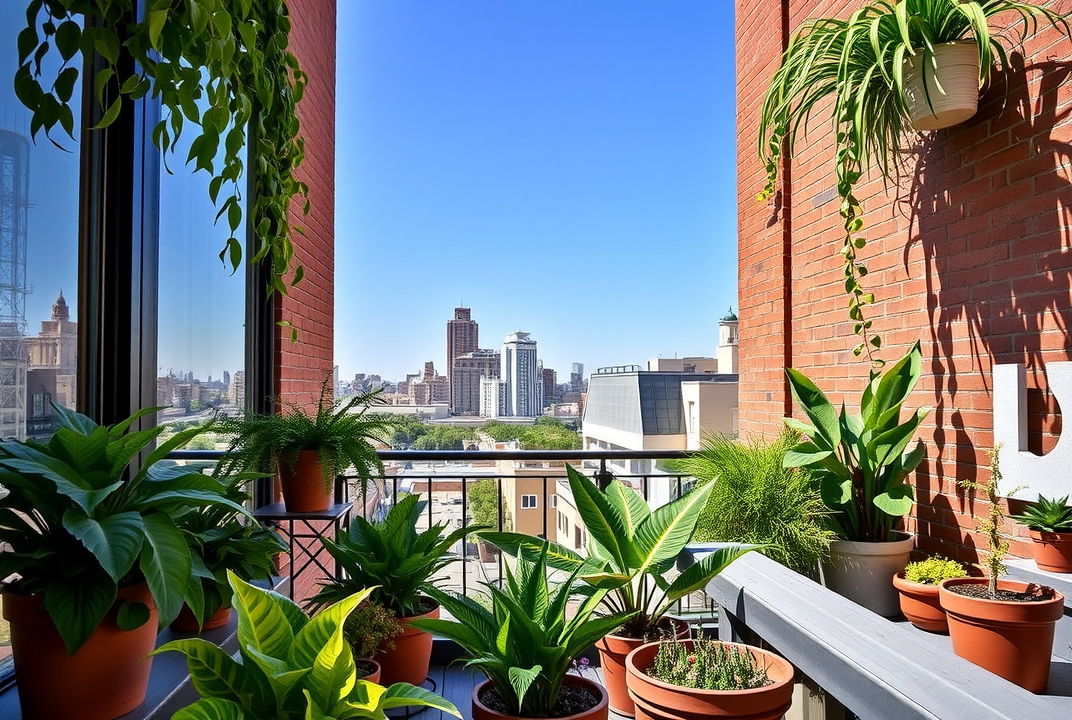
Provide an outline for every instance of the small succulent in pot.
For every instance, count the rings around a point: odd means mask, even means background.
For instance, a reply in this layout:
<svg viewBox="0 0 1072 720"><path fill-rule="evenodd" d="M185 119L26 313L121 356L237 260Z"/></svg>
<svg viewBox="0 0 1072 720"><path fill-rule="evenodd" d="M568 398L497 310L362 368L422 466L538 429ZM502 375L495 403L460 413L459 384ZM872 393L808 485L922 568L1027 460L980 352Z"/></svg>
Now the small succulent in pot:
<svg viewBox="0 0 1072 720"><path fill-rule="evenodd" d="M1069 495L1059 499L1049 499L1040 494L1036 503L1031 504L1026 507L1023 513L1009 516L1013 520L1035 531L1054 533L1072 533L1072 507L1068 507Z"/></svg>
<svg viewBox="0 0 1072 720"><path fill-rule="evenodd" d="M967 576L967 571L961 563L954 560L938 556L934 556L923 560L910 563L906 566L904 573L905 579L909 581L927 585L937 585L943 580L950 578L958 578Z"/></svg>

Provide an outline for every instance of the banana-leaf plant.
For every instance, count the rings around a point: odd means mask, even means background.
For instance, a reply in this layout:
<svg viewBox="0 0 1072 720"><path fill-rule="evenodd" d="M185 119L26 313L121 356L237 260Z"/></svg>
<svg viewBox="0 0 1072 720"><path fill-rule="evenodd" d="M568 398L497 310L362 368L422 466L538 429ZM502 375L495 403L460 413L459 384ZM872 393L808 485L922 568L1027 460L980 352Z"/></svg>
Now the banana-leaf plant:
<svg viewBox="0 0 1072 720"><path fill-rule="evenodd" d="M654 639L660 636L659 623L679 599L703 587L735 559L758 546L746 544L727 545L708 555L671 580L666 577L678 556L692 537L702 510L713 488L710 482L653 511L639 493L615 479L603 491L572 467L567 465L568 480L578 512L588 532L589 540L587 558L557 543L549 543L548 562L553 568L576 573L594 588L607 591L602 600L602 605L614 615L625 619L617 633L629 637ZM539 550L543 541L524 534L481 531L479 536L511 555Z"/></svg>
<svg viewBox="0 0 1072 720"><path fill-rule="evenodd" d="M784 467L806 467L819 481L823 501L835 514L830 519L838 536L845 540L883 542L890 540L895 525L910 512L914 499L913 487L905 481L925 456L925 447L921 439L911 450L906 450L920 425L930 411L929 407L919 407L902 421L901 409L920 377L922 358L918 340L907 354L884 373L873 377L863 392L859 414L848 412L843 404L839 412L820 389L801 372L790 368L785 371L794 397L810 422L784 418L786 425L804 435L804 439L788 451L783 462Z"/></svg>
<svg viewBox="0 0 1072 720"><path fill-rule="evenodd" d="M0 442L0 482L9 492L0 502L0 544L6 543L10 550L0 553L0 577L18 576L4 585L4 593L43 594L45 606L71 654L81 646L116 602L119 586L147 582L163 626L176 618L189 588L192 564L189 540L177 527L175 519L198 508L222 505L236 513L247 512L222 494L220 483L200 473L197 468L158 464L172 451L180 448L205 428L190 428L160 443L134 472L130 464L155 443L165 426L130 432L131 425L161 408L146 409L113 426L100 426L88 417L54 404L53 411L59 418L59 427L47 443L9 439ZM151 615L145 604L121 602L118 614L120 626L130 630L144 624Z"/></svg>
<svg viewBox="0 0 1072 720"><path fill-rule="evenodd" d="M233 658L226 650L200 638L176 640L161 646L154 654L177 650L186 655L192 684L201 698L173 715L171 720L347 720L353 718L384 720L388 709L407 707L431 707L462 718L454 705L440 696L407 683L397 683L388 688L357 677L356 666L344 636L345 621L354 608L373 591L370 587L331 606L309 619L296 603L274 592L248 584L229 571L228 578L233 589L238 620L239 659Z"/></svg>
<svg viewBox="0 0 1072 720"><path fill-rule="evenodd" d="M417 619L412 623L421 629L454 640L471 656L466 665L478 668L488 676L512 715L528 718L556 717L554 710L565 677L577 656L632 614L593 618L605 590L587 594L574 611L566 613L579 581L580 565L562 583L554 584L548 581L549 545L543 540L538 549L527 546L521 547L515 570L505 565L503 586L488 581L485 586L490 596L490 610L468 596L448 593L432 588L430 592L456 620Z"/></svg>

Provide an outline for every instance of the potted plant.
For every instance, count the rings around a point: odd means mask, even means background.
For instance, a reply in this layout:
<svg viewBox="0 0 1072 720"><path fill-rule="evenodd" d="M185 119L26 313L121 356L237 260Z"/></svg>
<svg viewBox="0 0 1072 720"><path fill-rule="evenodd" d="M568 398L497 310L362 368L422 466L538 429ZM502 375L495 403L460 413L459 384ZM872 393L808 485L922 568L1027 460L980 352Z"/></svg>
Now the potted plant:
<svg viewBox="0 0 1072 720"><path fill-rule="evenodd" d="M645 644L631 652L627 659L627 681L630 694L636 704L638 716L655 720L706 720L711 717L747 720L779 720L788 710L792 701L794 669L789 662L772 652L743 644L727 643L701 637L695 640L672 639Z"/></svg>
<svg viewBox="0 0 1072 720"><path fill-rule="evenodd" d="M358 668L358 675L372 682L379 682L381 677L380 663L373 658L395 649L394 639L406 630L392 612L377 603L366 599L357 606L347 619L344 626L344 638L349 645Z"/></svg>
<svg viewBox="0 0 1072 720"><path fill-rule="evenodd" d="M225 474L241 471L269 472L277 470L286 510L295 513L317 513L327 510L334 498L334 479L352 466L363 483L373 478L373 469L382 477L383 467L373 443L386 441L390 421L369 412L378 399L379 390L333 402L329 396L327 378L321 385L317 407L311 417L296 406L287 406L278 414L248 414L241 418L225 418L220 421L220 432L233 435L229 448L219 465L219 472Z"/></svg>
<svg viewBox="0 0 1072 720"><path fill-rule="evenodd" d="M0 542L10 549L0 554L0 577L16 577L3 585L3 614L9 625L20 699L25 716L101 720L117 717L140 705L145 695L151 662L141 660L152 651L159 627L175 619L190 588L192 556L188 539L176 525L176 519L201 507L225 506L238 514L245 511L222 495L220 483L188 467L160 467L160 461L202 431L201 427L185 430L149 450L165 427L128 432L139 419L160 409L144 409L115 426L99 426L89 418L56 404L52 407L60 425L48 443L8 439L0 443L0 482L9 492L0 502Z"/></svg>
<svg viewBox="0 0 1072 720"><path fill-rule="evenodd" d="M998 490L1002 478L998 461L1000 445L987 452L990 458L990 480L985 483L968 480L961 481L961 486L973 492L984 492L989 506L988 517L978 519L978 529L987 540L987 578L948 579L941 582L939 588L940 604L947 614L953 649L956 654L1032 692L1044 692L1047 687L1056 621L1064 616L1064 595L1050 587L999 578L1006 571L1003 561L1010 545L1001 534L1004 521Z"/></svg>
<svg viewBox="0 0 1072 720"><path fill-rule="evenodd" d="M899 599L890 579L906 565L913 546L913 538L895 528L911 510L915 493L906 478L922 461L926 449L920 439L911 450L905 450L931 408L921 406L902 420L902 407L921 375L921 348L918 341L903 358L882 374L873 374L862 395L859 414L848 412L843 404L839 412L818 387L801 372L787 367L786 373L794 398L810 422L784 418L785 424L805 437L785 454L783 465L808 469L819 481L822 500L835 513L829 519L840 539L831 544L830 559L822 564L826 586L885 617L899 613Z"/></svg>
<svg viewBox="0 0 1072 720"><path fill-rule="evenodd" d="M502 720L506 718L569 718L573 720L605 720L608 716L607 694L601 685L581 676L567 674L576 658L595 641L635 613L598 618L593 616L606 591L590 592L568 613L582 568L576 567L561 584L553 585L548 581L549 543L541 541L538 550L527 546L520 549L515 570L504 564L502 588L493 582L484 583L491 600L490 610L469 597L446 593L433 588L429 590L456 620L424 619L413 621L424 629L455 641L471 656L467 664L484 672L489 679L474 688L472 698L472 720Z"/></svg>
<svg viewBox="0 0 1072 720"><path fill-rule="evenodd" d="M1013 0L871 0L842 20L837 18L811 18L796 29L764 96L759 125L759 155L767 170L767 183L758 198L765 200L773 195L783 153L792 158L798 134L805 130L814 108L828 114L835 136L834 165L844 231L841 250L845 288L849 298L849 315L860 341L853 353L866 353L876 366L883 362L871 354L882 346L864 313L875 297L862 284L868 269L858 254L865 246L861 203L854 195L855 184L874 168L887 183L895 184L902 170L905 141L913 130L933 130L961 122L975 113L979 89L987 85L996 62L1009 69L1006 48L1011 49L1036 30L1041 17L1067 36L1071 32L1063 16L1052 10ZM989 29L989 19L1002 15L1020 18L1019 42ZM964 82L966 105L960 106L956 81Z"/></svg>
<svg viewBox="0 0 1072 720"><path fill-rule="evenodd" d="M399 683L386 688L358 677L355 664L344 638L344 625L352 610L372 592L367 589L324 609L312 618L307 617L297 604L277 593L250 585L229 572L238 618L239 657L235 659L220 647L199 638L180 639L164 644L153 655L176 650L186 655L191 679L201 698L173 715L174 720L234 720L244 718L262 720L346 720L352 718L386 720L386 710L405 707L430 707L461 717L453 703L420 687Z"/></svg>
<svg viewBox="0 0 1072 720"><path fill-rule="evenodd" d="M339 576L325 579L313 601L317 604L336 602L363 588L373 588L371 600L389 610L403 624L404 632L394 638L395 651L380 653L376 658L380 664L384 684L403 681L417 685L426 680L433 638L411 621L419 617L439 617L439 604L426 595L434 575L455 558L450 549L468 533L481 527L460 528L448 533L444 524L436 524L421 533L415 528L423 506L418 495L410 494L398 501L381 523L371 523L359 516L355 516L347 532L334 541L325 538L324 545L342 571Z"/></svg>
<svg viewBox="0 0 1072 720"><path fill-rule="evenodd" d="M795 433L785 430L774 443L755 440L745 443L717 434L702 438L700 449L685 460L674 462L673 469L714 487L701 512L690 547L701 549L703 543L735 541L763 545L759 552L802 574L817 578L819 561L828 556L830 543L836 536L823 520L832 513L823 502L815 480L806 469L784 467L783 459L788 449L800 440Z"/></svg>
<svg viewBox="0 0 1072 720"><path fill-rule="evenodd" d="M1036 503L1027 506L1022 514L1012 515L1011 519L1028 527L1033 543L1033 553L1037 566L1041 569L1054 572L1067 573L1072 572L1072 507L1068 507L1068 496L1058 499L1049 499L1040 494Z"/></svg>
<svg viewBox="0 0 1072 720"><path fill-rule="evenodd" d="M227 505L217 504L191 510L176 518L176 524L186 537L192 553L192 575L182 610L171 624L171 629L177 632L196 632L223 626L230 620L232 593L226 571L233 571L241 580L250 581L268 578L276 572L274 561L277 554L287 552L287 545L274 530L265 527ZM262 475L254 473L219 477L220 494L239 507L250 499L244 485Z"/></svg>
<svg viewBox="0 0 1072 720"><path fill-rule="evenodd" d="M940 557L931 557L924 560L909 563L904 570L893 576L893 584L899 594L901 611L914 626L927 631L948 634L948 622L939 600L939 585L943 579L966 577L967 572L962 564L954 560Z"/></svg>
<svg viewBox="0 0 1072 720"><path fill-rule="evenodd" d="M687 623L675 623L666 615L678 600L701 588L737 557L758 546L732 543L718 548L669 582L663 578L694 533L699 516L713 489L710 482L653 511L637 492L616 480L610 480L604 491L567 464L568 480L576 506L589 534L589 553L586 558L559 544L551 543L549 561L553 567L572 573L578 570L582 579L607 592L602 605L613 615L626 618L614 632L596 642L612 711L629 716L635 712L625 684L625 657L636 647L666 634L688 635ZM481 531L479 536L514 556L525 548L535 552L543 541L522 534Z"/></svg>

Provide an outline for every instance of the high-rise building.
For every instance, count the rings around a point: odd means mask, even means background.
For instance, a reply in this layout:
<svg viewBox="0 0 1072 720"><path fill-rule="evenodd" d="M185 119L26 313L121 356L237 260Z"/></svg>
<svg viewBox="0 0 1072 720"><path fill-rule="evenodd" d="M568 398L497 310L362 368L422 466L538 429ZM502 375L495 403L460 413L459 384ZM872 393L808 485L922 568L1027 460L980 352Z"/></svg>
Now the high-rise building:
<svg viewBox="0 0 1072 720"><path fill-rule="evenodd" d="M583 363L573 363L572 366L570 378L570 392L583 392Z"/></svg>
<svg viewBox="0 0 1072 720"><path fill-rule="evenodd" d="M543 368L541 362L541 372L542 392L544 400L557 396L557 374L555 370L551 368Z"/></svg>
<svg viewBox="0 0 1072 720"><path fill-rule="evenodd" d="M502 380L483 377L479 379L480 391L480 416L490 418L496 418L509 415L508 408L508 390L507 383Z"/></svg>
<svg viewBox="0 0 1072 720"><path fill-rule="evenodd" d="M26 272L29 195L30 143L22 134L0 129L0 437L13 437L20 440L26 439L27 407L27 374L28 370L23 334L26 328L25 299L27 292Z"/></svg>
<svg viewBox="0 0 1072 720"><path fill-rule="evenodd" d="M436 374L433 361L426 361L421 375L417 379L411 380L407 385L407 391L409 395L409 405L425 405L447 403L449 399L447 378Z"/></svg>
<svg viewBox="0 0 1072 720"><path fill-rule="evenodd" d="M471 319L471 308L457 307L454 311L454 319L447 322L447 383L451 413L459 413L463 411L454 406L454 367L456 358L462 355L476 351L479 347L478 334L478 324Z"/></svg>
<svg viewBox="0 0 1072 720"><path fill-rule="evenodd" d="M235 405L240 409L245 409L246 399L246 394L245 375L244 370L239 370L234 373L230 390L230 396Z"/></svg>
<svg viewBox="0 0 1072 720"><path fill-rule="evenodd" d="M500 362L500 379L507 385L507 415L519 417L539 417L543 412L542 379L538 371L536 342L530 339L530 334L525 332L515 332L507 336L502 347Z"/></svg>
<svg viewBox="0 0 1072 720"><path fill-rule="evenodd" d="M480 414L481 378L496 379L500 378L500 354L498 350L478 349L456 358L452 376L453 378L451 402L452 412L461 415L473 415Z"/></svg>

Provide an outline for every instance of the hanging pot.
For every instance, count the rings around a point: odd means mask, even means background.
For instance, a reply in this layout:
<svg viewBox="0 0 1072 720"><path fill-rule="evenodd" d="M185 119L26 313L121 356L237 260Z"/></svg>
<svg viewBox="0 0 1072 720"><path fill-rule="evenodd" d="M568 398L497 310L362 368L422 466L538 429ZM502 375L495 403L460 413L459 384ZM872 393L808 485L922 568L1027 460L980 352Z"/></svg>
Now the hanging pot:
<svg viewBox="0 0 1072 720"><path fill-rule="evenodd" d="M824 583L831 590L884 617L897 616L900 611L899 596L891 581L895 574L905 569L914 545L914 537L905 533L898 533L900 539L888 542L869 542L836 540L830 544L830 557L821 563Z"/></svg>
<svg viewBox="0 0 1072 720"><path fill-rule="evenodd" d="M315 450L304 450L299 453L293 468L285 461L278 462L278 475L286 511L294 513L319 513L327 511L333 499L333 482L325 481L319 452Z"/></svg>
<svg viewBox="0 0 1072 720"><path fill-rule="evenodd" d="M904 97L914 128L920 131L936 130L950 127L965 121L976 113L978 106L979 84L979 57L977 43L969 41L959 41L954 43L943 43L935 46L933 55L918 50L915 56L906 56L903 63L903 83Z"/></svg>
<svg viewBox="0 0 1072 720"><path fill-rule="evenodd" d="M434 608L424 614L399 620L404 629L402 634L393 638L395 649L377 654L376 659L381 667L381 684L389 686L396 682L406 682L418 686L425 682L428 675L433 638L431 634L413 627L409 622L414 619L438 619L440 615L440 606L434 602ZM432 605L430 598L424 601Z"/></svg>

